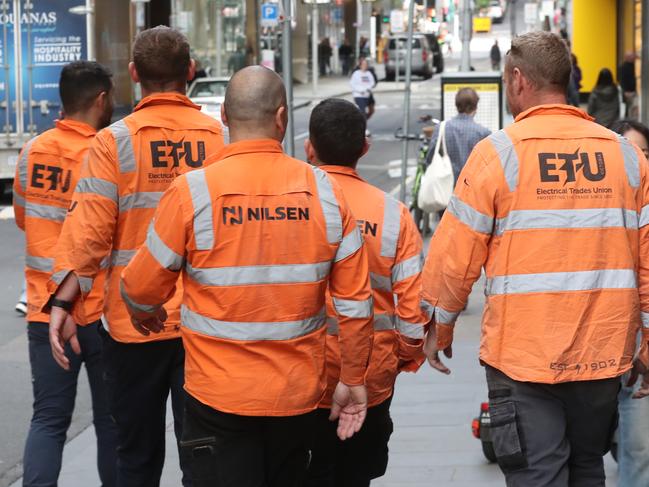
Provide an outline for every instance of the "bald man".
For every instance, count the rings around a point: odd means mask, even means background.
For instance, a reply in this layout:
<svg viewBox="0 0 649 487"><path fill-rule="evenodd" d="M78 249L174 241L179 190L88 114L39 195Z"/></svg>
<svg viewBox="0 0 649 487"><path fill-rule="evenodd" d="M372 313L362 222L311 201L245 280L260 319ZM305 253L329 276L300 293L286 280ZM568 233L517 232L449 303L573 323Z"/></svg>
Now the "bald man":
<svg viewBox="0 0 649 487"><path fill-rule="evenodd" d="M361 235L336 183L321 170L282 154L281 144L287 125L286 96L281 79L273 72L259 66L242 69L230 80L222 110L222 121L229 127L231 143L212 158L218 163L178 178L163 196L145 244L123 272L121 290L137 330L144 334L161 332L165 315L160 296L171 296L179 273L183 271L182 337L186 352L185 387L188 393L182 444L191 460L194 487L232 486L237 487L300 487L305 477L317 407L325 391L325 345L326 333L325 292L329 288L338 321L342 372L334 393L331 420L338 420L337 434L343 441L359 431L366 415L367 397L364 380L373 340L373 312L367 258Z"/></svg>

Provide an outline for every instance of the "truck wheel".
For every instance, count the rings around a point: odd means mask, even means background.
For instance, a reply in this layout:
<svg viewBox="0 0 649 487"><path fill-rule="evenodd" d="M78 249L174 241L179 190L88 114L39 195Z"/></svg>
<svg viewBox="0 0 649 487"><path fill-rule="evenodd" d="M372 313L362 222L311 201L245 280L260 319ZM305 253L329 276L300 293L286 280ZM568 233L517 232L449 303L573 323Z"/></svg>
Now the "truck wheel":
<svg viewBox="0 0 649 487"><path fill-rule="evenodd" d="M497 459L495 453L492 442L488 441L482 441L481 439L481 442L483 453L487 460L491 463L496 463Z"/></svg>

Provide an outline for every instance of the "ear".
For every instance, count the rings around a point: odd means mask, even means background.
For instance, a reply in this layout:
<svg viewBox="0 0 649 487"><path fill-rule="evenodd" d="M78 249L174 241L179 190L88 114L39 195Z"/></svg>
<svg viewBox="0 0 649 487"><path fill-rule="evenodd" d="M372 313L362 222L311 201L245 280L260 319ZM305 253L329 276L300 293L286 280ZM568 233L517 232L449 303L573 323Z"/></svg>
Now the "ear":
<svg viewBox="0 0 649 487"><path fill-rule="evenodd" d="M360 155L359 159L366 155L369 150L371 146L370 140L366 137L365 137L362 151Z"/></svg>
<svg viewBox="0 0 649 487"><path fill-rule="evenodd" d="M187 77L187 81L188 81L192 80L195 76L196 70L196 64L194 59L190 59L189 69L188 70Z"/></svg>
<svg viewBox="0 0 649 487"><path fill-rule="evenodd" d="M281 105L278 109L275 116L275 123L276 127L280 133L285 134L288 122L288 114L285 106Z"/></svg>
<svg viewBox="0 0 649 487"><path fill-rule="evenodd" d="M221 110L220 108L221 116L221 120L224 126L229 127L229 125L225 109L224 104L221 104Z"/></svg>
<svg viewBox="0 0 649 487"><path fill-rule="evenodd" d="M314 165L318 165L318 160L317 155L315 151L315 149L309 138L307 138L304 142L304 148L306 156L308 162Z"/></svg>
<svg viewBox="0 0 649 487"><path fill-rule="evenodd" d="M94 102L94 107L99 109L103 109L106 105L108 101L108 92L104 91L101 91L97 96Z"/></svg>
<svg viewBox="0 0 649 487"><path fill-rule="evenodd" d="M131 78L134 83L139 83L140 79L135 66L134 62L130 62L128 66L128 71Z"/></svg>
<svg viewBox="0 0 649 487"><path fill-rule="evenodd" d="M516 94L520 94L523 90L523 89L528 87L528 81L518 67L514 67L512 71L512 77L511 75L512 83L512 88Z"/></svg>

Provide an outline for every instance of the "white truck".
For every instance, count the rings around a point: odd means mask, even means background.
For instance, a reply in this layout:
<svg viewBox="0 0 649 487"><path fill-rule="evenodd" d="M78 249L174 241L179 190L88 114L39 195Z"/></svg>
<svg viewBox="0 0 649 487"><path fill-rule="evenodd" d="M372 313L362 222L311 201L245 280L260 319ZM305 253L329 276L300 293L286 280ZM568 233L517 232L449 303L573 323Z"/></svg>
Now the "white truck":
<svg viewBox="0 0 649 487"><path fill-rule="evenodd" d="M72 61L88 59L88 20L85 15L74 13L88 11L90 0L0 0L0 193L10 191L20 150L27 141L39 133L52 127L61 110L59 98L58 83L62 66Z"/></svg>

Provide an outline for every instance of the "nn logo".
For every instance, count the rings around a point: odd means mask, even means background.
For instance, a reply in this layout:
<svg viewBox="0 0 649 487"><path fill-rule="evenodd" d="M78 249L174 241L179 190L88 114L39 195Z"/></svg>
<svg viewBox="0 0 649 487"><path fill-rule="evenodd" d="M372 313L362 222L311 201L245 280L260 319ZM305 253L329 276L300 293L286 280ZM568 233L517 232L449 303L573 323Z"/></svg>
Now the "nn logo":
<svg viewBox="0 0 649 487"><path fill-rule="evenodd" d="M197 168L202 166L205 159L205 145L204 141L190 142L183 139L178 142L168 140L159 140L150 142L150 146L152 161L152 166L156 168L177 168L182 160L188 167Z"/></svg>
<svg viewBox="0 0 649 487"><path fill-rule="evenodd" d="M71 183L71 171L57 166L52 166L41 164L35 164L34 163L30 182L32 187L42 189L47 188L48 191L59 191L66 193L69 191Z"/></svg>
<svg viewBox="0 0 649 487"><path fill-rule="evenodd" d="M601 181L606 177L606 170L604 158L602 152L595 152L594 157L595 169L591 165L591 159L588 153L583 152L579 153L578 149L575 153L538 153L539 160L540 178L542 182L559 182L563 179L563 183L575 182L577 173L581 171L586 179L593 182Z"/></svg>

